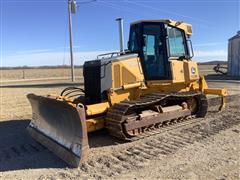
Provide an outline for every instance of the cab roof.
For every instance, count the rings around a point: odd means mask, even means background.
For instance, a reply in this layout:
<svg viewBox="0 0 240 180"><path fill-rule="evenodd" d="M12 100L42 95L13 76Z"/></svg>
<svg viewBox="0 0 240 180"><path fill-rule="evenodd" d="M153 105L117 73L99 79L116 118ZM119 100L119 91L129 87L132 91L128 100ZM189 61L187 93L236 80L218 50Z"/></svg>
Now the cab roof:
<svg viewBox="0 0 240 180"><path fill-rule="evenodd" d="M157 20L139 20L132 23L131 24L131 25L143 23L148 22L159 22L169 25L176 27L180 29L184 30L185 34L189 36L193 35L192 34L192 25L181 21L176 21L169 19L161 19Z"/></svg>

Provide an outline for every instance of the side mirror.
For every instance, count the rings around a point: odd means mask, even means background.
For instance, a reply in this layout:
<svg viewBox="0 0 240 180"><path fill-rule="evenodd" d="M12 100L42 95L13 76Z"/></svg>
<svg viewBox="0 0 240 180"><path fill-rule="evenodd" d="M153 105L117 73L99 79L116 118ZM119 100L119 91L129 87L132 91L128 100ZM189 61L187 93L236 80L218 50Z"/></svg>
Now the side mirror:
<svg viewBox="0 0 240 180"><path fill-rule="evenodd" d="M192 43L190 39L188 39L187 42L188 49L189 55L190 58L194 57L194 55Z"/></svg>

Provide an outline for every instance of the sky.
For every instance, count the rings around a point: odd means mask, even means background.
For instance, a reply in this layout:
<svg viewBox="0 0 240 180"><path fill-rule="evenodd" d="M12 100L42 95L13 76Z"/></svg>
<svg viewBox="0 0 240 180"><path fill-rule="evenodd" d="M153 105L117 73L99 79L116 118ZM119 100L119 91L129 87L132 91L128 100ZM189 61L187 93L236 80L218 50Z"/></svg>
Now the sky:
<svg viewBox="0 0 240 180"><path fill-rule="evenodd" d="M73 22L73 29L74 61L75 65L81 65L87 60L95 59L97 55L107 52L115 51L119 49L118 23L114 20L119 17L124 18L124 25L125 47L126 49L130 23L142 19L170 19L187 22L193 25L193 32L192 41L195 54L193 59L199 62L214 60L227 60L227 53L228 39L236 34L240 29L240 0L99 0L85 4L86 0L76 0L79 5L76 14L72 14ZM29 66L52 65L70 65L69 50L68 17L67 0L0 0L0 40L1 66Z"/></svg>

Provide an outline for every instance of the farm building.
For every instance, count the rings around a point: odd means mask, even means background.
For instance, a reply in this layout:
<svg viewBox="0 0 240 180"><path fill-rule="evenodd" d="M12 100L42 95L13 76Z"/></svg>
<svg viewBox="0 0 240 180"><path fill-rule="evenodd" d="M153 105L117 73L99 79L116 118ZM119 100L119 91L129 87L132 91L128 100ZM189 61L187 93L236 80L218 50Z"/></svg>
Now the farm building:
<svg viewBox="0 0 240 180"><path fill-rule="evenodd" d="M228 50L228 75L233 76L240 76L240 31L238 31L236 35L229 39Z"/></svg>

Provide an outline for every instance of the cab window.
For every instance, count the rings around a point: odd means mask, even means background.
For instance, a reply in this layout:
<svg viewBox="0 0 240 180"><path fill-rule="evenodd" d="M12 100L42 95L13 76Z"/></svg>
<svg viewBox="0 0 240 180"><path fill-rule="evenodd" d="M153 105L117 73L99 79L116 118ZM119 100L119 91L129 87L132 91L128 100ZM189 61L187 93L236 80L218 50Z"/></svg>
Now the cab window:
<svg viewBox="0 0 240 180"><path fill-rule="evenodd" d="M172 27L168 26L167 31L168 29L168 37L169 49L169 53L170 57L182 57L186 55L186 50L185 45L186 47L184 40L184 35L183 31L180 30L174 27Z"/></svg>
<svg viewBox="0 0 240 180"><path fill-rule="evenodd" d="M139 34L139 26L137 25L133 25L132 27L131 25L130 34L129 40L128 44L128 47L129 51L134 52L138 52L140 51Z"/></svg>
<svg viewBox="0 0 240 180"><path fill-rule="evenodd" d="M143 63L145 74L145 78L148 80L165 79L167 71L166 66L166 59L164 55L164 48L163 43L164 39L162 37L161 25L159 24L145 24L143 27L143 48L142 46L143 54Z"/></svg>

